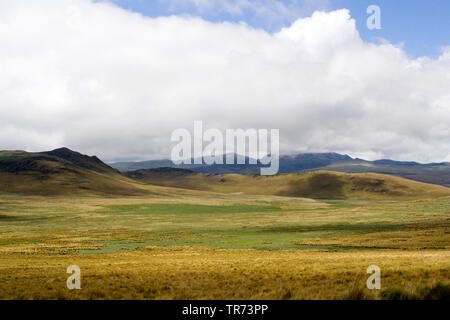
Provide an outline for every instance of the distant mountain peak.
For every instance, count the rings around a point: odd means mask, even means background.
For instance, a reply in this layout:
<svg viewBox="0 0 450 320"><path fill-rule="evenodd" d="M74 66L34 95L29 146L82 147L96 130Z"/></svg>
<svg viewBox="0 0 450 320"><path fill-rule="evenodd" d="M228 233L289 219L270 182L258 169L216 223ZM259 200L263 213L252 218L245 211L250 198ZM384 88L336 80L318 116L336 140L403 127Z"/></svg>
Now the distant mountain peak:
<svg viewBox="0 0 450 320"><path fill-rule="evenodd" d="M57 156L61 158L66 158L76 156L85 156L80 153L72 150L66 147L62 147L49 151L42 152L40 153Z"/></svg>

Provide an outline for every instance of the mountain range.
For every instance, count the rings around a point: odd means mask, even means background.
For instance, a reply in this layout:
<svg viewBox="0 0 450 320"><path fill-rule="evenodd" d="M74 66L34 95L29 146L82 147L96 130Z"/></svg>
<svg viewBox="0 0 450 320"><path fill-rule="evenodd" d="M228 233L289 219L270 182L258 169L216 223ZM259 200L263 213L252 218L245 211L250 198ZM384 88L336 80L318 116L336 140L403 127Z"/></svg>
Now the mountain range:
<svg viewBox="0 0 450 320"><path fill-rule="evenodd" d="M320 170L351 173L376 173L393 175L417 181L441 185L450 187L450 162L422 164L417 162L397 161L385 159L381 160L369 161L348 156L336 153L300 153L302 154L280 156L279 173L292 173L306 171L315 171ZM163 167L185 169L200 173L225 174L233 173L254 175L259 174L260 165L250 165L248 156L244 165L226 165L216 164L210 165L204 164L180 165L176 165L170 160L153 160L137 162L123 162L111 163L110 166L122 172L127 172L145 169L154 169Z"/></svg>
<svg viewBox="0 0 450 320"><path fill-rule="evenodd" d="M101 161L98 157L85 155L67 148L61 148L50 151L42 152L8 151L0 151L0 194L17 193L25 195L50 196L151 196L155 194L169 194L174 197L201 192L226 193L235 193L317 198L353 198L396 199L400 198L417 199L450 196L450 188L411 180L384 174L363 172L383 168L389 168L398 175L403 174L424 177L439 178L437 172L441 172L440 179L448 177L449 164L435 164L425 165L414 163L403 163L388 161L370 162L337 154L307 154L281 157L284 173L273 176L261 176L253 173L257 166L245 165L224 166L212 165L196 165L191 169L204 171L199 173L189 169L162 167L124 172L115 169ZM220 173L225 170L237 170L240 167L240 173ZM357 171L359 173L341 173L337 169ZM167 165L167 161L151 162L156 165ZM432 173L424 175L427 170Z"/></svg>

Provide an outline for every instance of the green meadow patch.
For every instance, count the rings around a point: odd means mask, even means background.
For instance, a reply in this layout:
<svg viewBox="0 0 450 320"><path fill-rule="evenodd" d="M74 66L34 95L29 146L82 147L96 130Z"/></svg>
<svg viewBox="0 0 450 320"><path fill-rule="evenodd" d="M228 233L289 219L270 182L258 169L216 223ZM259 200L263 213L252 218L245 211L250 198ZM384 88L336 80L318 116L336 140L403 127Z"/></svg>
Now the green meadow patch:
<svg viewBox="0 0 450 320"><path fill-rule="evenodd" d="M117 214L136 215L159 214L211 214L218 213L216 214L238 213L263 212L280 211L281 209L275 206L259 205L222 205L224 206L214 205L186 204L179 203L175 204L166 204L161 203L157 204L148 204L126 205L120 205L108 206L101 210L103 213Z"/></svg>

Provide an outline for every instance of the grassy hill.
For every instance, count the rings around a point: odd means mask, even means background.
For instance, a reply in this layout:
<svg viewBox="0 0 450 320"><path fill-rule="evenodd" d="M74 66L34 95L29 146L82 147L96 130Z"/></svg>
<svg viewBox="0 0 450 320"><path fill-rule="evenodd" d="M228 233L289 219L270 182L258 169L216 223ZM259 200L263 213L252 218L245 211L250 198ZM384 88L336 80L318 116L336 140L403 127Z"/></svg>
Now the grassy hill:
<svg viewBox="0 0 450 320"><path fill-rule="evenodd" d="M0 191L5 192L38 195L65 195L69 194L82 195L94 194L99 195L134 195L143 194L148 192L134 181L122 175L117 171L105 164L95 156L91 157L70 150L66 148L60 148L49 152L33 153L22 151L0 151Z"/></svg>
<svg viewBox="0 0 450 320"><path fill-rule="evenodd" d="M226 193L239 193L261 195L271 195L318 198L344 198L353 197L383 199L389 199L406 198L410 199L433 198L445 196L450 196L450 189L445 187L422 183L388 175L369 173L351 174L326 171L319 171L296 174L285 174L273 176L267 176L230 174L224 175L198 173L182 169L161 168L150 170L138 170L127 174L130 178L150 184L162 186L183 188Z"/></svg>

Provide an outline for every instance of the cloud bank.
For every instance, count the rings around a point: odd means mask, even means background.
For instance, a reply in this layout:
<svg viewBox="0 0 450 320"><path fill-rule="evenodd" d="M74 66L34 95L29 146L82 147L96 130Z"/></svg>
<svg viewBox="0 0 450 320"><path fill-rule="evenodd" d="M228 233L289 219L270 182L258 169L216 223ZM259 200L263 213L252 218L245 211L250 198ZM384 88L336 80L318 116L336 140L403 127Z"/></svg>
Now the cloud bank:
<svg viewBox="0 0 450 320"><path fill-rule="evenodd" d="M436 59L423 58L411 59L401 49L388 43L374 44L363 42L348 11L316 12L310 17L297 20L291 26L273 34L238 23L210 23L199 18L178 16L151 18L130 12L108 3L96 3L86 0L44 0L38 2L20 1L0 2L0 149L22 149L37 151L65 146L90 154L96 154L106 161L168 157L171 149L170 134L176 128L192 128L194 120L202 120L206 127L224 128L279 128L281 153L334 151L372 159L385 157L402 160L431 161L450 161L450 46Z"/></svg>

